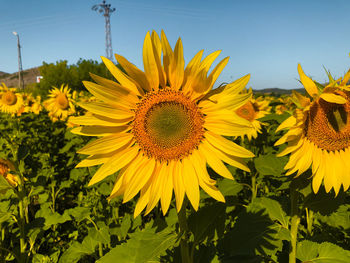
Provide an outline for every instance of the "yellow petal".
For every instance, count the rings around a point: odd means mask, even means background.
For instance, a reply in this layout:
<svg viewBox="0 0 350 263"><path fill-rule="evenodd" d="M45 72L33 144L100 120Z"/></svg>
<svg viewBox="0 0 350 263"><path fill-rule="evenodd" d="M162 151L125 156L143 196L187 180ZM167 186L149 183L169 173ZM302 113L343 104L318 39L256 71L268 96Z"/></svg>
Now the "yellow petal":
<svg viewBox="0 0 350 263"><path fill-rule="evenodd" d="M276 128L276 133L280 131L281 130L292 127L292 126L296 125L296 118L293 116L291 116L289 117L281 123L277 129Z"/></svg>
<svg viewBox="0 0 350 263"><path fill-rule="evenodd" d="M116 108L123 107L127 109L133 108L132 109L136 108L136 103L138 102L138 98L133 94L129 91L116 88L112 86L116 86L120 85L116 83L112 81L110 81L114 84L110 84L102 86L92 82L87 81L83 81L84 86L98 99L99 99L115 107ZM110 80L107 80L103 82L106 82Z"/></svg>
<svg viewBox="0 0 350 263"><path fill-rule="evenodd" d="M134 175L128 184L125 191L123 201L124 203L128 201L136 195L144 186L150 178L152 175L155 169L155 162L154 158L152 158L148 159L147 157L143 157L144 160L139 167L134 171Z"/></svg>
<svg viewBox="0 0 350 263"><path fill-rule="evenodd" d="M144 72L139 69L133 64L130 62L124 57L120 55L116 54L115 53L115 57L118 62L123 68L131 78L135 80L143 90L150 91L150 87L148 81Z"/></svg>
<svg viewBox="0 0 350 263"><path fill-rule="evenodd" d="M199 188L198 179L196 173L192 164L191 165L192 159L191 161L189 157L182 159L184 168L183 173L183 180L186 194L195 211L199 210L198 209L200 196L199 193Z"/></svg>
<svg viewBox="0 0 350 263"><path fill-rule="evenodd" d="M318 94L318 90L316 85L313 80L306 76L300 64L298 64L298 71L300 78L301 81L306 90L311 97L317 96Z"/></svg>
<svg viewBox="0 0 350 263"><path fill-rule="evenodd" d="M234 180L233 179L232 175L220 159L212 152L208 148L204 143L201 143L198 148L201 153L203 154L209 165L216 173L226 178Z"/></svg>
<svg viewBox="0 0 350 263"><path fill-rule="evenodd" d="M142 90L139 89L134 81L128 76L124 73L110 60L102 56L100 57L108 69L111 73L122 86L135 94L139 95L143 95L143 94Z"/></svg>
<svg viewBox="0 0 350 263"><path fill-rule="evenodd" d="M205 133L205 136L209 143L214 146L218 148L222 151L230 155L236 156L238 157L247 158L254 157L254 154L246 149L229 140L228 140L221 136L216 134L209 131Z"/></svg>
<svg viewBox="0 0 350 263"><path fill-rule="evenodd" d="M211 89L219 76L227 64L229 60L229 57L227 57L220 61L210 74L208 78L209 78L210 83L205 92L206 92Z"/></svg>
<svg viewBox="0 0 350 263"><path fill-rule="evenodd" d="M155 31L152 31L152 35L151 35L154 53L157 66L159 74L159 85L164 88L166 87L166 75L161 64L161 52L162 50L161 43L160 39L158 35Z"/></svg>
<svg viewBox="0 0 350 263"><path fill-rule="evenodd" d="M105 154L99 154L90 156L78 163L75 168L86 167L98 165L104 163L106 163L111 157L112 156L117 153L118 150Z"/></svg>
<svg viewBox="0 0 350 263"><path fill-rule="evenodd" d="M176 204L177 212L179 212L182 206L184 197L185 190L183 180L183 163L181 162L176 162L174 166L173 178L174 188L174 192L176 200Z"/></svg>
<svg viewBox="0 0 350 263"><path fill-rule="evenodd" d="M163 184L164 186L165 177L167 176L166 171L167 173L167 164L163 162L160 166L159 171L158 171L153 175L152 179L150 197L149 201L147 205L145 215L147 215L157 204L161 196L162 190Z"/></svg>
<svg viewBox="0 0 350 263"><path fill-rule="evenodd" d="M323 93L320 95L320 99L321 98L326 101L332 103L340 104L344 104L348 101L345 98L340 95L337 95L333 93Z"/></svg>
<svg viewBox="0 0 350 263"><path fill-rule="evenodd" d="M196 150L193 154L193 159L192 157L193 165L194 167L198 178L198 182L201 188L209 195L215 199L221 202L225 202L225 198L224 197L221 193L214 185L216 182L210 178L208 174L206 169L205 162L202 162L199 156L199 152L197 151Z"/></svg>
<svg viewBox="0 0 350 263"><path fill-rule="evenodd" d="M171 202L173 189L173 179L174 165L174 161L172 161L168 164L170 165L167 165L165 173L164 184L162 188L161 201L161 206L163 214L164 215L166 214L169 208Z"/></svg>
<svg viewBox="0 0 350 263"><path fill-rule="evenodd" d="M175 68L175 74L170 76L174 76L174 78L169 80L171 81L172 87L173 88L178 90L182 86L184 75L184 67L185 63L183 55L183 47L181 39L179 38L175 46L174 52Z"/></svg>
<svg viewBox="0 0 350 263"><path fill-rule="evenodd" d="M120 108L116 108L105 103L101 102L89 102L87 103L81 102L77 104L86 110L95 114L115 119L124 119L129 118L134 116L134 114L132 111Z"/></svg>
<svg viewBox="0 0 350 263"><path fill-rule="evenodd" d="M108 176L116 172L125 166L138 154L139 148L135 146L128 148L121 151L117 153L108 160L105 164L100 167L90 181L88 185L89 186L90 186L98 182L99 182Z"/></svg>
<svg viewBox="0 0 350 263"><path fill-rule="evenodd" d="M135 207L134 214L134 218L136 218L146 206L148 204L150 195L150 190L151 188L149 183L147 186L146 186L141 190L140 197Z"/></svg>
<svg viewBox="0 0 350 263"><path fill-rule="evenodd" d="M214 62L221 52L221 50L217 50L210 54L206 57L203 60L200 64L199 70L200 72L203 68L205 71L206 72L208 72L213 62Z"/></svg>
<svg viewBox="0 0 350 263"><path fill-rule="evenodd" d="M123 126L112 127L102 126L85 126L74 128L71 131L72 133L81 135L90 136L106 136L114 134L127 132L127 131L131 128L127 125Z"/></svg>
<svg viewBox="0 0 350 263"><path fill-rule="evenodd" d="M130 122L133 118L134 117L130 117L125 119L119 120L113 119L99 115L93 114L89 115L86 115L77 117L71 116L68 121L68 122L79 125L87 125L94 126L92 125L105 126L122 126Z"/></svg>
<svg viewBox="0 0 350 263"><path fill-rule="evenodd" d="M121 148L122 147L130 143L133 138L133 134L129 133L124 133L120 134L108 136L106 136L98 139L88 144L76 152L83 154L89 155L98 154L103 154L111 152Z"/></svg>
<svg viewBox="0 0 350 263"><path fill-rule="evenodd" d="M143 49L143 60L145 73L148 80L150 86L152 90L158 90L159 86L159 73L157 64L154 52L153 46L149 32L147 32L144 42Z"/></svg>

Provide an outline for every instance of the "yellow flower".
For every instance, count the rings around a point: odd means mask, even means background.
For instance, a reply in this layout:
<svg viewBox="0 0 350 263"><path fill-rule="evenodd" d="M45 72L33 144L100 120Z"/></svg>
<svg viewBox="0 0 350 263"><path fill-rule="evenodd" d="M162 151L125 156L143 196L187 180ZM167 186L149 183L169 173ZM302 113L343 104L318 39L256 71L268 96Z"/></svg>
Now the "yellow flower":
<svg viewBox="0 0 350 263"><path fill-rule="evenodd" d="M213 85L228 61L228 57L224 59L208 74L209 68L221 51L216 51L202 60L203 49L185 66L182 42L178 40L173 51L163 31L160 38L154 30L152 36L147 32L144 42L143 51L144 73L122 56L115 54L116 58L127 74L124 73L109 60L102 57L103 62L119 83L91 74L96 83L84 82L85 87L100 101L78 104L92 114L70 118L71 123L83 125L72 130L76 134L101 137L81 149L78 153L90 155L76 167L84 167L103 164L91 179L89 186L97 183L113 173L119 171L110 199L122 195L125 203L141 192L134 213L135 218L146 206L146 214L150 212L160 200L163 215L168 211L174 189L177 209L179 212L186 194L194 209L199 209L199 186L217 201L225 202L224 197L215 186L216 181L209 177L206 164L223 177L233 179L224 162L249 172L249 169L242 159L254 156L251 152L227 139L222 136L238 136L252 127L250 123L233 112L249 99L251 95L239 94L249 80L248 75L216 90L212 90Z"/></svg>
<svg viewBox="0 0 350 263"><path fill-rule="evenodd" d="M19 182L19 178L15 175L8 172L13 171L15 170L13 163L8 160L5 160L0 158L0 176L3 176L12 187L16 187L17 186Z"/></svg>
<svg viewBox="0 0 350 263"><path fill-rule="evenodd" d="M250 140L257 137L258 133L261 133L261 127L264 123L260 122L258 119L263 117L270 112L269 101L262 99L254 99L252 98L248 101L242 106L235 110L236 114L241 117L247 120L252 124L252 128L246 133L241 136L242 138L246 135L248 139L249 140ZM251 93L251 89L250 91L247 93Z"/></svg>
<svg viewBox="0 0 350 263"><path fill-rule="evenodd" d="M15 92L15 89L10 89L4 84L6 83L2 83L3 87L1 92L0 101L0 111L14 115L15 114L19 115L23 112L24 108L23 98L21 94Z"/></svg>
<svg viewBox="0 0 350 263"><path fill-rule="evenodd" d="M32 112L36 114L39 114L42 109L41 101L41 97L39 96L38 95L35 99L30 93L28 94L23 94L24 104L25 104L24 111L25 112Z"/></svg>
<svg viewBox="0 0 350 263"><path fill-rule="evenodd" d="M68 116L74 114L75 112L74 100L67 85L65 86L62 84L60 89L53 87L53 88L50 92L49 96L50 98L48 100L44 101L44 107L49 111L49 115L50 117L53 121L62 120L66 120Z"/></svg>
<svg viewBox="0 0 350 263"><path fill-rule="evenodd" d="M315 193L317 193L323 180L326 192L328 192L333 188L337 195L342 184L344 192L349 188L350 182L350 166L348 161L350 154L350 93L348 89L347 83L350 77L350 70L343 78L331 83L322 90L319 90L314 82L308 77L304 73L300 65L298 65L298 70L301 82L312 99L305 97L300 94L295 92L293 96L293 101L297 104L297 108L292 116L287 119L278 127L277 131L284 129L290 130L274 144L279 145L288 142L288 147L278 155L281 156L291 153L289 161L285 167L288 170L287 175L297 172L297 176L304 172L312 165L312 176L313 174L312 186Z"/></svg>

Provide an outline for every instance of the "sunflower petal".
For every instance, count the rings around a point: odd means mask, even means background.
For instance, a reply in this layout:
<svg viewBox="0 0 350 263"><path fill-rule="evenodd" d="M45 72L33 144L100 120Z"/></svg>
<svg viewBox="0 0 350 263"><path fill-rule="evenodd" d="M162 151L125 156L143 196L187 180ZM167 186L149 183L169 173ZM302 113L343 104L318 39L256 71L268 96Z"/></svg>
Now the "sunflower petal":
<svg viewBox="0 0 350 263"><path fill-rule="evenodd" d="M313 80L306 76L300 64L298 64L298 71L300 78L300 80L308 93L311 97L317 96L318 94L318 90L316 85Z"/></svg>

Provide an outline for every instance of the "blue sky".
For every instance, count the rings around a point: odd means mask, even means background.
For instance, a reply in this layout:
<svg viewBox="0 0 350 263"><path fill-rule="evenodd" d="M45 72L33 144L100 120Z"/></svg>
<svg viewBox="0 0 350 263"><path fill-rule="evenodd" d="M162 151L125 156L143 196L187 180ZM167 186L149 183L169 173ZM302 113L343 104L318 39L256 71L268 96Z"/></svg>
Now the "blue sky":
<svg viewBox="0 0 350 263"><path fill-rule="evenodd" d="M349 32L350 18L350 1L344 0L322 1L324 0L286 1L258 0L254 1L216 0L169 1L151 0L108 0L117 10L111 15L111 24L113 52L121 54L142 69L142 46L146 32L152 30L164 30L173 47L178 37L182 38L186 64L202 48L206 55L216 50L223 50L218 60L230 55L230 60L219 79L217 85L221 82L230 82L248 73L252 75L248 85L256 89L276 87L289 89L302 87L298 81L297 64L301 63L306 73L317 81L322 82L327 80L323 65L337 77L341 76L350 68L350 36ZM18 70L16 38L11 31L17 31L20 35L22 50L23 69L42 65L43 61L51 63L61 60L68 60L69 64L76 63L79 58L92 59L100 61L100 56L105 54L104 17L91 9L92 5L102 2L95 0L63 0L57 1L29 0L0 0L0 71L12 73Z"/></svg>

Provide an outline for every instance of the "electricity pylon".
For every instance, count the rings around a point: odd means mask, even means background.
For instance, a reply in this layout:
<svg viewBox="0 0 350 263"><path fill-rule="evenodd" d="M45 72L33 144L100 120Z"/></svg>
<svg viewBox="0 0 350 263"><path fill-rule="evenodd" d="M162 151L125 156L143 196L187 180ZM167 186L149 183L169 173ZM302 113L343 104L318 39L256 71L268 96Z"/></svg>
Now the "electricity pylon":
<svg viewBox="0 0 350 263"><path fill-rule="evenodd" d="M93 10L103 14L105 18L105 38L106 44L105 42L106 48L106 57L111 60L113 60L113 53L112 46L111 33L110 18L110 14L116 10L115 8L111 8L111 4L106 4L106 2L107 1L103 0L102 4L98 4L93 6L92 9Z"/></svg>

